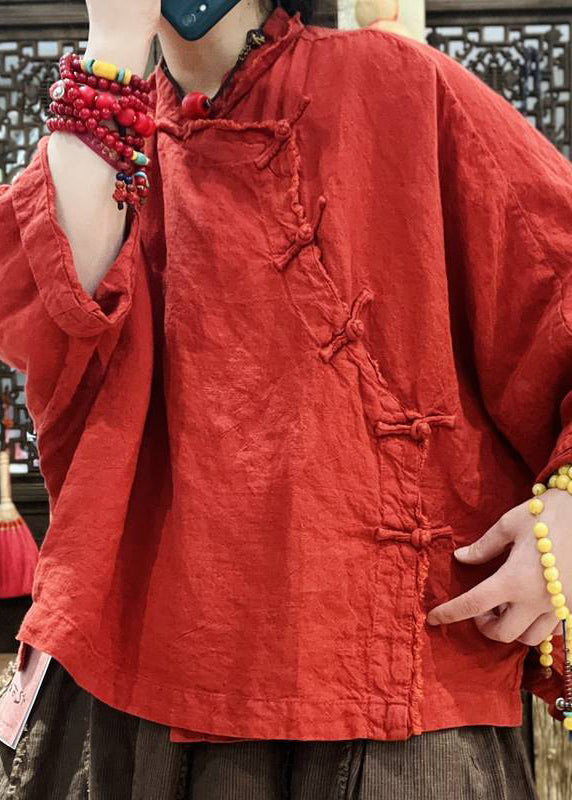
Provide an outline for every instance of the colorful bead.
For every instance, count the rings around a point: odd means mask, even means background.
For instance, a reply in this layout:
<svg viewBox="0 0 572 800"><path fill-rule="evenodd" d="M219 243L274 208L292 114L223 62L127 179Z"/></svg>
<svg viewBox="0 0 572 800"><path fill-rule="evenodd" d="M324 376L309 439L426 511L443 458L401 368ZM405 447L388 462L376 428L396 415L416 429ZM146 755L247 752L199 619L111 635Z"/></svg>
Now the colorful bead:
<svg viewBox="0 0 572 800"><path fill-rule="evenodd" d="M552 665L553 663L553 659L551 655L547 654L541 654L539 658L539 661L542 666L548 667Z"/></svg>
<svg viewBox="0 0 572 800"><path fill-rule="evenodd" d="M543 522L537 522L533 527L533 532L536 538L542 538L547 536L549 531L548 526Z"/></svg>
<svg viewBox="0 0 572 800"><path fill-rule="evenodd" d="M558 595L560 594L565 600L564 595L561 595L562 588L562 583L558 580L554 580L556 581L551 581L547 583L547 591L552 595Z"/></svg>
<svg viewBox="0 0 572 800"><path fill-rule="evenodd" d="M538 496L544 493L547 489L547 487L542 483L537 483L532 487L532 491L533 495Z"/></svg>
<svg viewBox="0 0 572 800"><path fill-rule="evenodd" d="M553 649L553 646L551 642L547 641L544 641L540 644L539 648L541 653L544 654L548 654L552 653Z"/></svg>
<svg viewBox="0 0 572 800"><path fill-rule="evenodd" d="M548 483L548 487L550 488L554 488L556 484L557 475L552 475L549 479Z"/></svg>
<svg viewBox="0 0 572 800"><path fill-rule="evenodd" d="M528 508L531 514L537 515L541 513L544 509L544 503L540 498L536 497L531 499L528 504Z"/></svg>
<svg viewBox="0 0 572 800"><path fill-rule="evenodd" d="M570 615L569 609L565 606L560 606L562 607L557 607L555 610L556 617L560 620L568 619Z"/></svg>
<svg viewBox="0 0 572 800"><path fill-rule="evenodd" d="M536 541L537 549L543 554L551 551L552 547L552 541L548 538L542 538Z"/></svg>
<svg viewBox="0 0 572 800"><path fill-rule="evenodd" d="M565 606L566 602L565 596L561 593L558 593L551 596L551 601L552 605L556 608Z"/></svg>
<svg viewBox="0 0 572 800"><path fill-rule="evenodd" d="M543 567L553 567L556 562L555 556L551 552L546 552L540 557L540 562Z"/></svg>
<svg viewBox="0 0 572 800"><path fill-rule="evenodd" d="M181 109L183 116L191 119L204 118L209 114L210 99L205 94L198 92L190 92L182 99Z"/></svg>
<svg viewBox="0 0 572 800"><path fill-rule="evenodd" d="M570 484L570 479L567 474L560 474L556 480L556 487L562 490L567 489L569 482Z"/></svg>
<svg viewBox="0 0 572 800"><path fill-rule="evenodd" d="M96 60L93 65L92 70L93 74L99 77L107 79L110 81L115 80L117 69L114 65L107 62L103 61Z"/></svg>
<svg viewBox="0 0 572 800"><path fill-rule="evenodd" d="M559 571L554 565L544 570L543 574L546 581L551 582L557 581L559 577Z"/></svg>

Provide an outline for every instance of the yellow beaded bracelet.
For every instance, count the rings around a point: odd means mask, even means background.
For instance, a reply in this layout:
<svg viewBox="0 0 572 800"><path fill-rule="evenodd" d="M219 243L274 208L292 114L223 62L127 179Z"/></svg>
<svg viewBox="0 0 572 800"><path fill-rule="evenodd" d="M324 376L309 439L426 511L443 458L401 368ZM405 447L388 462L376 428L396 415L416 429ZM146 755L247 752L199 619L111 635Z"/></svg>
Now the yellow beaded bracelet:
<svg viewBox="0 0 572 800"><path fill-rule="evenodd" d="M552 545L547 524L538 520L533 527L537 548L540 554L540 561L549 594L556 618L562 623L565 661L565 696L557 699L556 706L564 715L564 727L569 733L569 738L572 739L572 620L556 564L556 559L552 551ZM549 477L547 484L537 483L532 488L533 497L528 504L528 509L532 515L537 516L544 510L544 503L539 497L550 488L556 488L572 493L572 464L565 464ZM553 662L552 634L540 644L540 662L550 676Z"/></svg>

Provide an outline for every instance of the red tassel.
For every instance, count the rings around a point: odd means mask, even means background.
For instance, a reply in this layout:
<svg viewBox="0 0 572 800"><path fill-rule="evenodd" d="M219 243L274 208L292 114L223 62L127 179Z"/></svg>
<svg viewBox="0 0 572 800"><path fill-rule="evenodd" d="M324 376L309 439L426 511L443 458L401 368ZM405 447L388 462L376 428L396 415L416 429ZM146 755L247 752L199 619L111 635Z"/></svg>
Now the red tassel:
<svg viewBox="0 0 572 800"><path fill-rule="evenodd" d="M0 599L31 595L34 574L39 555L36 543L25 521L21 517L13 522L0 522Z"/></svg>
<svg viewBox="0 0 572 800"><path fill-rule="evenodd" d="M39 554L37 545L27 525L12 502L9 457L7 451L1 450L0 456L0 599L17 597L31 594L35 569L38 561Z"/></svg>

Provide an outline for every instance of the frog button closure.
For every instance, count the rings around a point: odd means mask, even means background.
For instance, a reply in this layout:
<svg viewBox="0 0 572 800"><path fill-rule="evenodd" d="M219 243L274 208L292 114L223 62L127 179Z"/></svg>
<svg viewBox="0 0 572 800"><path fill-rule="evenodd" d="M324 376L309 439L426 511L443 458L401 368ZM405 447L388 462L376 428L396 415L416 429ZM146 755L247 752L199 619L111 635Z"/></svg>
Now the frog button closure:
<svg viewBox="0 0 572 800"><path fill-rule="evenodd" d="M314 232L313 228L310 224L306 222L299 226L296 235L296 241L305 244L311 242L314 236Z"/></svg>
<svg viewBox="0 0 572 800"><path fill-rule="evenodd" d="M425 420L421 419L415 419L411 425L410 435L414 440L420 441L426 438L431 435L431 427L429 423Z"/></svg>
<svg viewBox="0 0 572 800"><path fill-rule="evenodd" d="M275 134L276 138L280 139L284 139L288 137L291 133L291 126L289 122L285 119L278 121L275 130Z"/></svg>
<svg viewBox="0 0 572 800"><path fill-rule="evenodd" d="M349 318L345 326L345 333L349 341L354 341L362 337L364 333L364 325L361 319L353 318Z"/></svg>
<svg viewBox="0 0 572 800"><path fill-rule="evenodd" d="M411 532L411 543L415 548L420 549L429 545L432 539L431 532L427 530L419 528L417 528Z"/></svg>

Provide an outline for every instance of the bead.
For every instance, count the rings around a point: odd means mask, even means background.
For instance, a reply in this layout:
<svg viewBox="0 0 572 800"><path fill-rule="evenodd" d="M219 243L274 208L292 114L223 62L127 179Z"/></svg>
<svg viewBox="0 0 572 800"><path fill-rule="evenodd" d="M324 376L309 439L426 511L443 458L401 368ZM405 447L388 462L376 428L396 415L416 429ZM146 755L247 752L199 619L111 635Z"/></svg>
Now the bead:
<svg viewBox="0 0 572 800"><path fill-rule="evenodd" d="M541 556L540 561L541 565L546 568L555 566L556 560L555 556L551 552L546 552Z"/></svg>
<svg viewBox="0 0 572 800"><path fill-rule="evenodd" d="M136 119L136 112L129 108L124 108L117 114L114 116L119 124L124 127L131 127Z"/></svg>
<svg viewBox="0 0 572 800"><path fill-rule="evenodd" d="M544 654L550 654L553 650L553 646L551 642L545 641L540 644L539 648L541 653Z"/></svg>
<svg viewBox="0 0 572 800"><path fill-rule="evenodd" d="M554 488L556 484L556 480L557 476L555 475L553 475L549 478L548 483L548 487L550 488Z"/></svg>
<svg viewBox="0 0 572 800"><path fill-rule="evenodd" d="M565 606L558 607L555 609L555 613L556 617L560 620L567 619L569 618L570 614L568 607L564 605Z"/></svg>
<svg viewBox="0 0 572 800"><path fill-rule="evenodd" d="M147 137L152 135L155 131L155 124L151 118L144 114L138 111L136 117L133 129L142 136Z"/></svg>
<svg viewBox="0 0 572 800"><path fill-rule="evenodd" d="M538 496L544 493L547 489L547 487L542 483L536 483L532 488L532 494L536 496Z"/></svg>
<svg viewBox="0 0 572 800"><path fill-rule="evenodd" d="M565 474L560 474L556 480L556 488L563 490L567 489L568 485L570 482L570 478Z"/></svg>
<svg viewBox="0 0 572 800"><path fill-rule="evenodd" d="M568 731L572 731L572 717L566 717L563 722L563 724L564 728Z"/></svg>
<svg viewBox="0 0 572 800"><path fill-rule="evenodd" d="M533 531L536 538L542 538L547 536L549 531L548 526L543 522L537 522L533 527Z"/></svg>
<svg viewBox="0 0 572 800"><path fill-rule="evenodd" d="M552 595L559 595L562 591L562 583L558 580L554 580L556 581L551 581L547 583L547 591Z"/></svg>
<svg viewBox="0 0 572 800"><path fill-rule="evenodd" d="M553 663L553 658L551 655L547 654L541 654L539 658L539 661L542 666L547 667L551 666Z"/></svg>
<svg viewBox="0 0 572 800"><path fill-rule="evenodd" d="M558 593L550 597L552 605L556 608L565 606L566 599L563 593Z"/></svg>
<svg viewBox="0 0 572 800"><path fill-rule="evenodd" d="M198 92L190 92L182 99L181 109L183 116L192 119L199 118L203 118L207 116L209 112L209 99L205 94Z"/></svg>
<svg viewBox="0 0 572 800"><path fill-rule="evenodd" d="M89 86L80 86L78 90L79 96L85 103L86 107L93 107L97 96L97 92Z"/></svg>
<svg viewBox="0 0 572 800"><path fill-rule="evenodd" d="M559 570L555 566L545 569L543 573L545 580L550 582L557 581L559 577Z"/></svg>
<svg viewBox="0 0 572 800"><path fill-rule="evenodd" d="M107 92L99 93L95 101L95 107L100 110L107 109L111 109L115 101L115 100L111 94Z"/></svg>
<svg viewBox="0 0 572 800"><path fill-rule="evenodd" d="M537 549L543 554L551 551L552 547L552 543L549 538L545 537L540 539L536 541Z"/></svg>
<svg viewBox="0 0 572 800"><path fill-rule="evenodd" d="M566 475L571 468L572 466L571 464L567 464L560 466L557 471L558 475Z"/></svg>
<svg viewBox="0 0 572 800"><path fill-rule="evenodd" d="M149 118L147 115L140 112L137 112L135 116L133 127L136 132L141 135L145 135L149 128L149 124L148 122Z"/></svg>
<svg viewBox="0 0 572 800"><path fill-rule="evenodd" d="M115 65L108 62L96 60L93 64L92 69L93 74L100 78L104 78L110 80L108 81L114 80L117 72L117 68Z"/></svg>
<svg viewBox="0 0 572 800"><path fill-rule="evenodd" d="M536 515L540 514L544 509L544 505L543 501L539 498L535 497L528 502L528 509L531 514Z"/></svg>

